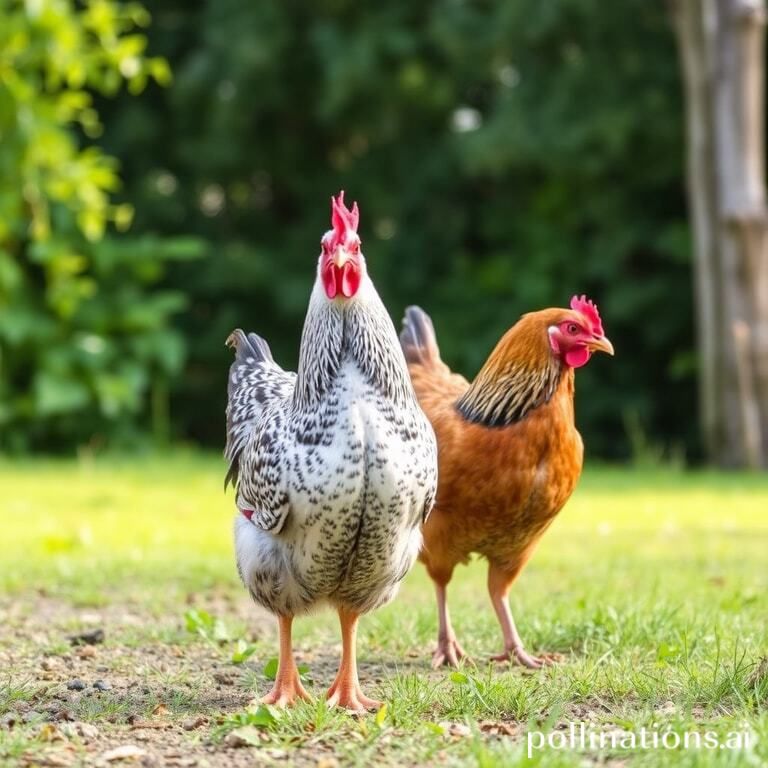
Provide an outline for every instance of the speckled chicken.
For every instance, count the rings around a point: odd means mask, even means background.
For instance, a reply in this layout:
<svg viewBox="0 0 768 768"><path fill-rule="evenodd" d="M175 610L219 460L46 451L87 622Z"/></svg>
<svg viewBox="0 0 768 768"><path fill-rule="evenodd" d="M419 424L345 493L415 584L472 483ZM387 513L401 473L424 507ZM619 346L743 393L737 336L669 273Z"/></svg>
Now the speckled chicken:
<svg viewBox="0 0 768 768"><path fill-rule="evenodd" d="M421 558L435 584L439 619L438 645L432 665L457 665L464 652L455 635L448 614L446 590L456 565L476 552L488 558L488 591L503 633L504 650L495 660L514 659L528 668L537 668L552 659L551 655L534 656L525 650L508 605L507 593L533 552L537 543L572 493L581 474L583 446L574 421L574 370L586 364L595 350L613 355L613 347L605 335L596 305L584 297L573 297L569 309L553 308L526 314L503 336L471 384L442 362L431 320L419 307L409 307L400 337L419 400L436 431L439 453L439 487L435 508L424 528L424 544Z"/></svg>
<svg viewBox="0 0 768 768"><path fill-rule="evenodd" d="M286 372L274 361L266 341L236 329L227 340L237 356L230 370L226 457L230 463L227 480L236 483L238 513L235 523L236 557L240 576L255 601L279 617L280 665L273 688L263 701L281 706L306 697L291 651L292 619L327 603L338 611L342 636L342 656L338 674L328 693L328 703L359 712L379 705L362 693L358 679L354 644L358 617L390 601L416 559L421 543L420 527L432 508L436 491L437 465L434 432L417 402L394 327L368 275L357 232L358 208L346 208L342 193L332 201L332 229L322 238L316 278L301 339L298 373Z"/></svg>

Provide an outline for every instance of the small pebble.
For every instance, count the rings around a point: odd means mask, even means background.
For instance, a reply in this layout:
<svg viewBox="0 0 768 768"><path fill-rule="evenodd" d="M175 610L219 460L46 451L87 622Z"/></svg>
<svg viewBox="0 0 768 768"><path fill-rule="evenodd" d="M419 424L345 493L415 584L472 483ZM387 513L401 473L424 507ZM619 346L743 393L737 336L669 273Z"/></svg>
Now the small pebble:
<svg viewBox="0 0 768 768"><path fill-rule="evenodd" d="M100 679L94 682L93 685L94 688L99 691L107 691L112 689L112 685L108 682Z"/></svg>
<svg viewBox="0 0 768 768"><path fill-rule="evenodd" d="M227 734L224 740L225 745L231 748L237 748L254 746L258 745L262 737L259 729L253 726L242 726L231 731Z"/></svg>
<svg viewBox="0 0 768 768"><path fill-rule="evenodd" d="M111 762L125 761L129 760L134 761L141 759L147 756L146 750L134 744L125 744L105 752L101 756L102 761Z"/></svg>
<svg viewBox="0 0 768 768"><path fill-rule="evenodd" d="M67 689L70 690L80 691L85 689L86 685L83 681L78 679L74 679L67 683Z"/></svg>
<svg viewBox="0 0 768 768"><path fill-rule="evenodd" d="M187 731L194 730L206 724L206 718L199 715L199 716L185 720L182 724L182 728Z"/></svg>
<svg viewBox="0 0 768 768"><path fill-rule="evenodd" d="M72 722L65 722L59 727L62 733L69 738L79 737L86 741L91 741L97 738L100 733L97 727L88 723L77 721Z"/></svg>

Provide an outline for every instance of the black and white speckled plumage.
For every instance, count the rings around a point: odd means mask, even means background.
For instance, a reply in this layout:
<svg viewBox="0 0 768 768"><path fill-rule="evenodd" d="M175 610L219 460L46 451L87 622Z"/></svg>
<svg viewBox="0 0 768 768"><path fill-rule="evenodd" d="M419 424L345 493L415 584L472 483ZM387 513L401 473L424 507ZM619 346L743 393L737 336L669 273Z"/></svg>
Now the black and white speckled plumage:
<svg viewBox="0 0 768 768"><path fill-rule="evenodd" d="M420 525L434 503L437 479L436 445L433 431L417 402L395 329L367 274L354 298L328 300L318 279L312 294L302 337L298 374L283 371L273 360L266 341L236 330L227 342L236 349L236 359L230 370L226 457L231 465L226 479L236 482L238 509L252 511L251 520L238 513L234 526L239 574L255 601L278 615L301 614L324 602L359 612L369 611L389 601L416 558L421 542Z"/></svg>

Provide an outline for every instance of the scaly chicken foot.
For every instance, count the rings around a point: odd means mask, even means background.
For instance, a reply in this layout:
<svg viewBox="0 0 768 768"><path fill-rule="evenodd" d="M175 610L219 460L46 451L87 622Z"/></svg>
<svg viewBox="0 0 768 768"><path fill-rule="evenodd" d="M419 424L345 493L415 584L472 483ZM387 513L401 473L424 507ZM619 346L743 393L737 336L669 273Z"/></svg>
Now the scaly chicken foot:
<svg viewBox="0 0 768 768"><path fill-rule="evenodd" d="M278 669L273 688L268 694L261 698L261 702L282 708L294 704L297 699L310 701L310 696L302 685L297 667L293 656L291 640L291 629L293 617L289 616L278 616L280 641L280 649Z"/></svg>
<svg viewBox="0 0 768 768"><path fill-rule="evenodd" d="M559 655L551 653L543 653L539 656L531 655L521 646L508 648L503 653L491 656L491 660L497 662L512 661L516 661L523 666L530 669L539 669L545 666L556 664L559 660Z"/></svg>
<svg viewBox="0 0 768 768"><path fill-rule="evenodd" d="M336 677L327 694L327 703L329 707L337 706L352 712L362 713L382 707L382 702L370 698L364 695L360 686L357 670L356 653L356 634L359 615L340 607L338 611L340 621L342 638L342 655L339 669Z"/></svg>
<svg viewBox="0 0 768 768"><path fill-rule="evenodd" d="M519 571L519 568L511 573L507 572L491 563L488 574L488 583L489 595L501 627L504 640L504 653L490 657L492 661L516 661L523 666L530 669L539 669L545 666L554 664L559 660L556 654L543 653L539 656L534 656L526 651L515 624L513 616L509 606L507 595L511 584Z"/></svg>
<svg viewBox="0 0 768 768"><path fill-rule="evenodd" d="M432 658L432 668L437 669L442 666L458 667L460 660L465 659L471 663L471 661L457 640L451 624L447 603L446 585L435 580L435 587L438 609L438 620L439 624L438 635L438 644Z"/></svg>
<svg viewBox="0 0 768 768"><path fill-rule="evenodd" d="M327 703L329 707L337 706L352 712L363 713L372 710L378 709L382 706L382 702L370 698L364 695L358 681L353 681L346 679L340 679L338 675L328 692L327 699Z"/></svg>
<svg viewBox="0 0 768 768"><path fill-rule="evenodd" d="M297 671L295 675L282 677L278 676L272 689L268 694L261 698L261 703L272 705L281 708L293 705L297 699L308 701L312 699L304 688L301 682Z"/></svg>
<svg viewBox="0 0 768 768"><path fill-rule="evenodd" d="M439 637L437 647L432 656L432 668L437 669L443 666L458 667L461 660L466 659L468 663L473 663L455 637Z"/></svg>

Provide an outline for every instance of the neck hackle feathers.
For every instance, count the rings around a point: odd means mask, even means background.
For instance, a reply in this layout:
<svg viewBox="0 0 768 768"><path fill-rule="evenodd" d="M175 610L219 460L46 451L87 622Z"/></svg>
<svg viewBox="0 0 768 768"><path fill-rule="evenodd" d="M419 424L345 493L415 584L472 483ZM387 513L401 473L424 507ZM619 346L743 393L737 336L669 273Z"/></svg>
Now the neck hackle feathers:
<svg viewBox="0 0 768 768"><path fill-rule="evenodd" d="M490 427L503 427L521 421L533 410L549 401L556 392L565 371L559 360L551 354L545 329L561 310L546 310L542 312L525 314L501 339L468 389L456 404L458 410L467 421Z"/></svg>

